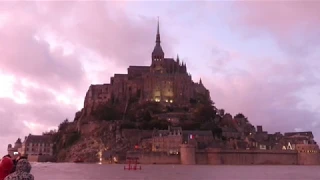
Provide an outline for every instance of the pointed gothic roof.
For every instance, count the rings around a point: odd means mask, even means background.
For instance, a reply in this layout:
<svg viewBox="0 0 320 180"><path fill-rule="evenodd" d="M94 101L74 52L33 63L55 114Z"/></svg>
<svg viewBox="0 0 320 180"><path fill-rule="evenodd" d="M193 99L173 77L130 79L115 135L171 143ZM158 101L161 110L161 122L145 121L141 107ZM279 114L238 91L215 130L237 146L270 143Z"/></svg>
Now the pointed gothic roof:
<svg viewBox="0 0 320 180"><path fill-rule="evenodd" d="M152 53L152 55L157 55L164 56L164 52L161 46L161 41L159 27L159 17L158 20L157 29L156 40L156 44Z"/></svg>

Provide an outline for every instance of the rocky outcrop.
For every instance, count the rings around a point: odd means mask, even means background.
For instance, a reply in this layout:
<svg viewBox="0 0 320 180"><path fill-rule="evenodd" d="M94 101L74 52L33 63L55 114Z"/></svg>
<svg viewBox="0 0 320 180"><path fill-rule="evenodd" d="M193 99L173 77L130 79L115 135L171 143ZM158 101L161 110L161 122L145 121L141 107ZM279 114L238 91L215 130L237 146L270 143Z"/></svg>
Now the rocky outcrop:
<svg viewBox="0 0 320 180"><path fill-rule="evenodd" d="M94 138L81 138L76 144L71 147L67 153L66 157L64 161L70 162L80 159L84 160L86 162L98 162L99 158L98 154L101 148L100 145L102 143L96 142L98 141Z"/></svg>
<svg viewBox="0 0 320 180"><path fill-rule="evenodd" d="M128 136L124 132L124 136L120 127L122 122L121 120L115 121L96 121L92 120L85 123L81 124L79 134L80 132L81 137L79 140L66 150L60 150L58 159L59 161L72 162L78 159L81 159L85 162L99 162L100 158L99 154L104 151L108 151L114 154L125 154L128 150L132 150L136 144L142 139L139 135L138 140L136 136Z"/></svg>

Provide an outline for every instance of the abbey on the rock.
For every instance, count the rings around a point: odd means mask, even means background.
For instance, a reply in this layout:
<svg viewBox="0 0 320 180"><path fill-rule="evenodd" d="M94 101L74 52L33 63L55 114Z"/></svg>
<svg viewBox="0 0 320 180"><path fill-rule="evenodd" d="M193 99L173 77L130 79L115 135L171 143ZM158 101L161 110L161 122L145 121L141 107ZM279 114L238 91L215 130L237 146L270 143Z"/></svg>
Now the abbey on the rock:
<svg viewBox="0 0 320 180"><path fill-rule="evenodd" d="M165 58L165 54L161 46L159 27L159 22L158 20L156 39L156 44L151 55L151 66L129 66L127 74L115 74L114 77L111 77L110 84L91 85L85 97L85 107L87 106L93 107L99 104L112 101L117 102L127 102L132 96L140 100L138 101L151 101L167 103L177 103L181 104L190 102L190 99L195 98L200 94L210 99L209 91L205 88L200 78L199 83L193 82L191 76L187 71L186 63L180 61L178 55L176 59L172 58Z"/></svg>

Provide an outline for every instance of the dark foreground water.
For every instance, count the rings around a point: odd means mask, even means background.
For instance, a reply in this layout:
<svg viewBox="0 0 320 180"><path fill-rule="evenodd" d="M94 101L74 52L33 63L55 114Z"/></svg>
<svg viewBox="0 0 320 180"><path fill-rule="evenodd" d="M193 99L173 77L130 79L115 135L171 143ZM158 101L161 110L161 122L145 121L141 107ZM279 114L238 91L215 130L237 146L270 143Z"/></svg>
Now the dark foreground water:
<svg viewBox="0 0 320 180"><path fill-rule="evenodd" d="M142 165L142 170L130 171L123 169L124 165L109 165L87 164L61 163L63 164L55 163L37 163L31 165L33 166L32 173L35 176L35 180L215 180L213 179L222 180L263 180L267 179L280 180L320 180L320 166L204 166L200 165L194 166L172 165Z"/></svg>

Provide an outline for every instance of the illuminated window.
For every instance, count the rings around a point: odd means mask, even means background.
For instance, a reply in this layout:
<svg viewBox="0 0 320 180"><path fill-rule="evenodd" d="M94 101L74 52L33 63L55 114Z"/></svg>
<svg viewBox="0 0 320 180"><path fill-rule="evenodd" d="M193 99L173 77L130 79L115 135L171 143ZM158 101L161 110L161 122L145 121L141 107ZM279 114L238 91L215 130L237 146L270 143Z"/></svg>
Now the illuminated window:
<svg viewBox="0 0 320 180"><path fill-rule="evenodd" d="M193 135L191 133L189 137L191 139L193 139Z"/></svg>

